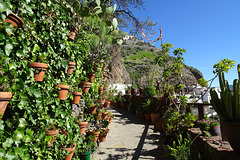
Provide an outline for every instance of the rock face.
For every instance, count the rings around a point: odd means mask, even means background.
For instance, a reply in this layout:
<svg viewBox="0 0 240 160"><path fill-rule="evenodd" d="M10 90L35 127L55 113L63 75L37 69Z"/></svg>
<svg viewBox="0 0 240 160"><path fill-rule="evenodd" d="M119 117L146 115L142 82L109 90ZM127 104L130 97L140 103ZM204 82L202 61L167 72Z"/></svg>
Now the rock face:
<svg viewBox="0 0 240 160"><path fill-rule="evenodd" d="M161 82L163 70L163 68L156 65L150 64L139 64L133 65L130 67L134 72L138 74L138 78L132 79L126 69L123 63L122 64L121 53L121 46L115 45L110 49L110 53L112 56L112 65L110 68L110 83L129 84L133 83L137 84L139 88L144 88L150 85L151 84L157 85L156 81ZM200 73L197 69L185 65L185 66L182 70L183 72L181 78L181 82L178 78L174 77L170 77L169 80L170 84L175 85L180 84L178 83L184 84L187 86L191 85L196 83L199 78L203 78L201 71ZM136 60L133 60L133 64L134 62Z"/></svg>
<svg viewBox="0 0 240 160"><path fill-rule="evenodd" d="M130 75L127 71L121 60L121 46L117 45L113 45L109 51L112 57L112 60L111 65L109 69L110 70L109 75L109 82L112 83L127 84L131 83L131 80Z"/></svg>

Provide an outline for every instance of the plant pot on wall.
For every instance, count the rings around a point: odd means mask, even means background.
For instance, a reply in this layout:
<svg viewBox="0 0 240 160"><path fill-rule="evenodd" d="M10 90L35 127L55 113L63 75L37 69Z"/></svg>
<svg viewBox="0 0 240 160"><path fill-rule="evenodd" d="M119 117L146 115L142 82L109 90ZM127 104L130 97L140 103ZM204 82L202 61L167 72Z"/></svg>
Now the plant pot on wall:
<svg viewBox="0 0 240 160"><path fill-rule="evenodd" d="M218 126L211 126L209 130L210 134L213 136L220 136L221 135L220 126L221 125L216 125Z"/></svg>
<svg viewBox="0 0 240 160"><path fill-rule="evenodd" d="M76 66L76 62L73 62L69 61L67 73L69 74L73 74L72 73L74 69L75 64Z"/></svg>
<svg viewBox="0 0 240 160"><path fill-rule="evenodd" d="M74 95L73 100L72 99L71 104L79 104L81 99L82 93L80 92L73 92L72 94Z"/></svg>
<svg viewBox="0 0 240 160"><path fill-rule="evenodd" d="M83 93L88 93L89 90L91 86L91 82L82 82L84 81L80 82L80 86L82 89Z"/></svg>
<svg viewBox="0 0 240 160"><path fill-rule="evenodd" d="M51 141L50 139L50 144L47 145L47 147L51 147L52 146L55 139L59 132L59 129L55 130L48 130L48 128L45 132L46 135L48 136L52 136Z"/></svg>
<svg viewBox="0 0 240 160"><path fill-rule="evenodd" d="M12 96L12 92L0 92L0 115L1 115L3 115L5 111L9 101L11 100ZM0 116L0 120L1 120L1 116Z"/></svg>
<svg viewBox="0 0 240 160"><path fill-rule="evenodd" d="M109 108L111 101L109 100L107 101L105 101L104 106L104 108Z"/></svg>
<svg viewBox="0 0 240 160"><path fill-rule="evenodd" d="M93 73L87 73L87 77L89 78L89 82L93 83L95 79L95 74Z"/></svg>
<svg viewBox="0 0 240 160"><path fill-rule="evenodd" d="M93 114L97 113L96 112L97 107L96 106L94 103L93 106L89 108L88 109L88 113Z"/></svg>
<svg viewBox="0 0 240 160"><path fill-rule="evenodd" d="M107 134L108 133L102 133L104 134L100 134L99 137L99 141L101 142L105 142Z"/></svg>
<svg viewBox="0 0 240 160"><path fill-rule="evenodd" d="M146 122L151 122L151 119L150 114L145 114L144 113Z"/></svg>
<svg viewBox="0 0 240 160"><path fill-rule="evenodd" d="M23 22L20 17L19 18L16 14L12 13L10 14L9 14L7 18L6 17L5 22L11 23L13 29L16 25L16 28L18 28L22 27L23 23ZM9 37L10 36L12 35L8 33Z"/></svg>
<svg viewBox="0 0 240 160"><path fill-rule="evenodd" d="M239 138L240 132L240 123L236 122L224 122L224 127L226 127L227 133L227 137L228 141L235 152L236 152L240 153L240 136Z"/></svg>
<svg viewBox="0 0 240 160"><path fill-rule="evenodd" d="M71 160L75 150L75 145L71 148L62 148L60 149L65 150L69 152L69 154L65 156L65 160Z"/></svg>
<svg viewBox="0 0 240 160"><path fill-rule="evenodd" d="M76 122L79 126L80 128L80 132L81 134L85 134L86 129L88 124L88 122Z"/></svg>
<svg viewBox="0 0 240 160"><path fill-rule="evenodd" d="M78 29L74 27L71 27L70 30L69 40L73 41L74 40L76 35L78 31Z"/></svg>
<svg viewBox="0 0 240 160"><path fill-rule="evenodd" d="M58 98L61 100L65 100L69 89L70 87L67 85L63 85L59 84L55 86L60 88L60 90L58 90L59 94Z"/></svg>
<svg viewBox="0 0 240 160"><path fill-rule="evenodd" d="M154 125L161 116L161 114L159 113L152 113L150 114L152 122Z"/></svg>
<svg viewBox="0 0 240 160"><path fill-rule="evenodd" d="M38 74L35 70L34 73L34 77L35 81L39 82L43 81L43 79L45 74L46 68L47 70L48 65L44 63L31 62L29 66L32 68L35 68L33 69L38 70Z"/></svg>
<svg viewBox="0 0 240 160"><path fill-rule="evenodd" d="M99 87L99 91L98 89L99 93L100 96L103 92L103 87Z"/></svg>
<svg viewBox="0 0 240 160"><path fill-rule="evenodd" d="M98 100L97 103L99 104L99 108L102 109L106 100Z"/></svg>
<svg viewBox="0 0 240 160"><path fill-rule="evenodd" d="M90 149L90 151L82 153L80 153L80 159L83 160L90 160L91 159L91 155L92 151Z"/></svg>
<svg viewBox="0 0 240 160"><path fill-rule="evenodd" d="M97 142L100 132L101 131L93 131L89 130L87 133L89 134L87 135L93 135L94 137L93 142Z"/></svg>

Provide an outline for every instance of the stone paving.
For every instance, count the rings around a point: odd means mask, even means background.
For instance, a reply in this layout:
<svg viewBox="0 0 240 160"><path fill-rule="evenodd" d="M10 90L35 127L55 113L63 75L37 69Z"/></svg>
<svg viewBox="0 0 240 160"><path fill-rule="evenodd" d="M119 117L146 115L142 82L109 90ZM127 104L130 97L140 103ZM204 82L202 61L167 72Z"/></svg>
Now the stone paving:
<svg viewBox="0 0 240 160"><path fill-rule="evenodd" d="M151 124L145 123L145 121L131 114L124 110L118 108L114 109L110 108L109 110L115 115L115 117L109 127L110 131L107 137L106 141L99 144L99 149L93 154L92 159L95 160L154 160L152 159L161 160L169 160L169 157L164 157L167 150L166 146L162 144L163 138L159 132L154 132L154 126Z"/></svg>

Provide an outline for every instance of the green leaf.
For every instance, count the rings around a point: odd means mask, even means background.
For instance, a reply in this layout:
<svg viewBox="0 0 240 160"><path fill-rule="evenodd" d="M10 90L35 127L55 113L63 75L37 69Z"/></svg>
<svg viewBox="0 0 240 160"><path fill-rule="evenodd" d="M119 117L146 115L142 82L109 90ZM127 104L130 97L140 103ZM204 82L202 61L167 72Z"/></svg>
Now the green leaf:
<svg viewBox="0 0 240 160"><path fill-rule="evenodd" d="M9 138L7 138L5 142L2 143L3 148L7 149L7 148L11 147L11 146L13 142L13 140Z"/></svg>
<svg viewBox="0 0 240 160"><path fill-rule="evenodd" d="M32 51L34 53L36 53L36 51L39 51L40 47L36 44L35 43Z"/></svg>
<svg viewBox="0 0 240 160"><path fill-rule="evenodd" d="M11 24L7 24L9 25L6 25L6 32L10 34L14 34L13 29Z"/></svg>
<svg viewBox="0 0 240 160"><path fill-rule="evenodd" d="M5 150L1 148L0 149L0 157L3 157L5 154Z"/></svg>
<svg viewBox="0 0 240 160"><path fill-rule="evenodd" d="M23 128L27 125L27 121L23 118L21 118L19 119L19 123L18 127Z"/></svg>
<svg viewBox="0 0 240 160"><path fill-rule="evenodd" d="M24 135L24 131L22 130L16 130L14 135L15 139L15 140L19 140L23 139Z"/></svg>
<svg viewBox="0 0 240 160"><path fill-rule="evenodd" d="M117 44L122 45L123 41L124 40L119 40L117 43Z"/></svg>
<svg viewBox="0 0 240 160"><path fill-rule="evenodd" d="M3 121L0 121L0 131L3 131L4 130L4 126Z"/></svg>
<svg viewBox="0 0 240 160"><path fill-rule="evenodd" d="M99 7L100 5L100 0L96 0L96 3Z"/></svg>
<svg viewBox="0 0 240 160"><path fill-rule="evenodd" d="M117 28L118 22L116 18L114 18L112 22L112 24L115 30Z"/></svg>
<svg viewBox="0 0 240 160"><path fill-rule="evenodd" d="M13 45L8 41L6 41L6 44L4 48L5 48L5 52L7 56L9 56L13 48Z"/></svg>
<svg viewBox="0 0 240 160"><path fill-rule="evenodd" d="M115 12L117 7L117 4L115 4L113 8L113 12Z"/></svg>
<svg viewBox="0 0 240 160"><path fill-rule="evenodd" d="M112 7L108 7L107 9L106 7L106 11L108 14L112 14L113 12L113 8Z"/></svg>
<svg viewBox="0 0 240 160"><path fill-rule="evenodd" d="M8 3L4 2L0 2L0 11L2 12L6 11L9 7Z"/></svg>
<svg viewBox="0 0 240 160"><path fill-rule="evenodd" d="M5 39L5 35L2 33L0 33L0 41L1 41Z"/></svg>
<svg viewBox="0 0 240 160"><path fill-rule="evenodd" d="M24 155L24 152L22 148L16 147L15 146L14 151L15 153L21 157Z"/></svg>
<svg viewBox="0 0 240 160"><path fill-rule="evenodd" d="M12 152L8 152L5 157L6 158L8 159L6 160L14 160L12 159L17 158L17 155L16 154Z"/></svg>
<svg viewBox="0 0 240 160"><path fill-rule="evenodd" d="M116 37L118 34L118 30L114 30L112 33L112 36Z"/></svg>
<svg viewBox="0 0 240 160"><path fill-rule="evenodd" d="M20 58L24 58L23 57L24 54L22 50L17 50L16 55L17 56Z"/></svg>

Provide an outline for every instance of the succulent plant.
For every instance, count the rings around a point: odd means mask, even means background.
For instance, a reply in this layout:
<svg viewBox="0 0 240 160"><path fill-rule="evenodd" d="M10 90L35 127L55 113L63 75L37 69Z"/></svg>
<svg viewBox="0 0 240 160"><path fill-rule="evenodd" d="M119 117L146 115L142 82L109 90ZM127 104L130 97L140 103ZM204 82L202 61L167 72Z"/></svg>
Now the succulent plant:
<svg viewBox="0 0 240 160"><path fill-rule="evenodd" d="M227 121L233 121L240 122L240 88L239 84L240 74L240 64L238 64L238 73L239 79L235 79L233 82L233 91L231 91L227 80L225 80L223 72L219 72L219 82L221 90L220 96L222 96L219 98L216 92L213 88L210 90L211 100L211 104L220 117Z"/></svg>

